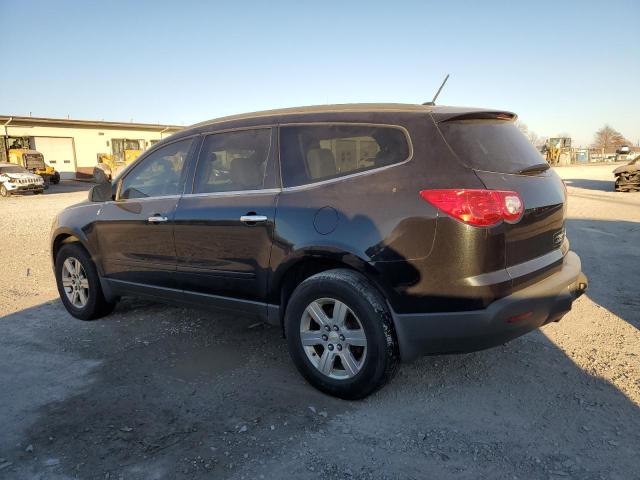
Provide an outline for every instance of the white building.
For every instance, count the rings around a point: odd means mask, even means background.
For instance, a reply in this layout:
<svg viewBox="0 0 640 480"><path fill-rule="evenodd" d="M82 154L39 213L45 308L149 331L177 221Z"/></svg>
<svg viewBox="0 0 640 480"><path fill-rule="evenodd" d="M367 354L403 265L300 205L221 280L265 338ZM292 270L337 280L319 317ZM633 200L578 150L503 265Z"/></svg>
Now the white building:
<svg viewBox="0 0 640 480"><path fill-rule="evenodd" d="M43 153L45 162L60 172L62 178L91 178L99 154L114 154L125 145L130 149L144 150L156 142L183 128L175 125L169 125L79 120L0 115L0 137L28 137L30 148ZM0 150L0 162L4 153Z"/></svg>

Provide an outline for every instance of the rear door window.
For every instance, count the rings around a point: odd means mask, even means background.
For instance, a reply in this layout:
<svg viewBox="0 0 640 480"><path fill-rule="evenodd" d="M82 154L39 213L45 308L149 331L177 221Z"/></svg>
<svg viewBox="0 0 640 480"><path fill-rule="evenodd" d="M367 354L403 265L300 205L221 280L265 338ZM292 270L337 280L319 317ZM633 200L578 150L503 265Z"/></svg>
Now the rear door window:
<svg viewBox="0 0 640 480"><path fill-rule="evenodd" d="M263 189L265 182L265 174L269 157L271 138L271 129L267 128L212 134L206 137L200 152L194 185L194 193L211 193Z"/></svg>
<svg viewBox="0 0 640 480"><path fill-rule="evenodd" d="M547 162L512 121L490 120L463 120L440 123L440 128L448 143L463 163L477 170L505 173L517 173L537 165L545 164Z"/></svg>
<svg viewBox="0 0 640 480"><path fill-rule="evenodd" d="M408 159L410 155L410 146L405 132L397 127L350 125L341 124L329 125L322 125L285 126L280 129L282 178L284 187L298 186L339 177L399 163Z"/></svg>

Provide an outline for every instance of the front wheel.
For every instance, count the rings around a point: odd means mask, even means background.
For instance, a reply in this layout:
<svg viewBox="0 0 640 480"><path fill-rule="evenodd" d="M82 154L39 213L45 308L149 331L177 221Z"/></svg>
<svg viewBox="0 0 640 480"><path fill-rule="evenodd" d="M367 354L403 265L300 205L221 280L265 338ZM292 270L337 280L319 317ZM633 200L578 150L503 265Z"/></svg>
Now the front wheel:
<svg viewBox="0 0 640 480"><path fill-rule="evenodd" d="M293 293L286 310L285 329L290 355L301 374L316 388L331 395L346 399L357 399L365 397L380 388L391 379L399 364L398 346L390 313L383 297L367 278L357 272L344 269L336 269L317 274L303 281Z"/></svg>
<svg viewBox="0 0 640 480"><path fill-rule="evenodd" d="M4 184L2 185L0 185L0 196L1 196L5 198L11 195L11 194L8 190Z"/></svg>
<svg viewBox="0 0 640 480"><path fill-rule="evenodd" d="M113 309L115 304L106 300L103 293L96 268L87 251L78 243L70 243L63 246L57 255L55 265L56 280L60 297L67 311L73 316L82 320L93 320L109 314Z"/></svg>

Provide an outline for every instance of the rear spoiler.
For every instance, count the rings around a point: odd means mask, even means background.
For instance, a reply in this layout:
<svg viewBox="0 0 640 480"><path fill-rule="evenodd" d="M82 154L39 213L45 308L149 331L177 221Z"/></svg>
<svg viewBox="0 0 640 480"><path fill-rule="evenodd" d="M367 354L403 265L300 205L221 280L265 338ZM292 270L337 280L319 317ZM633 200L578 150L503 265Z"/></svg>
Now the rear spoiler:
<svg viewBox="0 0 640 480"><path fill-rule="evenodd" d="M517 119L517 115L513 112L494 110L472 109L464 109L458 108L444 107L442 108L435 108L431 113L434 120L437 123L466 120L500 120L513 122Z"/></svg>

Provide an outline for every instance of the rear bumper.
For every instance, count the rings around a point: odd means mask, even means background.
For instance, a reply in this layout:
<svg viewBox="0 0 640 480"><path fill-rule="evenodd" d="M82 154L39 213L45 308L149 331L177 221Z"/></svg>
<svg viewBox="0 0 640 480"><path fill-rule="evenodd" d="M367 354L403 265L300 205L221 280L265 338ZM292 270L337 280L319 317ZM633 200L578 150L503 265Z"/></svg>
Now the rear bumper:
<svg viewBox="0 0 640 480"><path fill-rule="evenodd" d="M486 309L460 312L413 314L393 314L402 360L408 361L425 354L458 353L480 350L504 343L552 321L557 321L571 309L572 302L584 292L588 285L588 278L582 273L580 259L576 253L570 251L565 256L562 267L559 271L539 282L493 302Z"/></svg>

